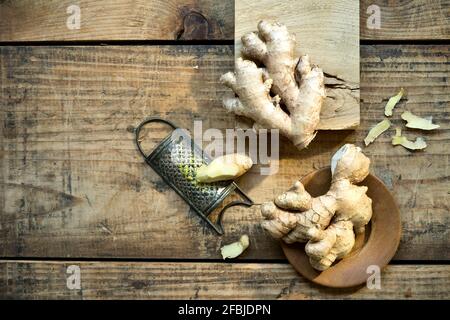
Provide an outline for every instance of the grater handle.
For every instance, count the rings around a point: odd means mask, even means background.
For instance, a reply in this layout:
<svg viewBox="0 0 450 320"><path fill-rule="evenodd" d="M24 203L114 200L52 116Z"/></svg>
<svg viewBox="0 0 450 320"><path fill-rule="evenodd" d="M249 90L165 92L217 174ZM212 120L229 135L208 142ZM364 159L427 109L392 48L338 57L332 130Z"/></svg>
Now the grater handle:
<svg viewBox="0 0 450 320"><path fill-rule="evenodd" d="M163 119L159 117L150 117L141 122L136 128L135 131L135 141L139 151L142 154L145 159L149 156L145 154L145 153L141 147L140 141L139 140L139 136L140 132L144 125L145 125L152 122L157 122L164 123L168 125L175 131L178 127L170 121L168 120Z"/></svg>
<svg viewBox="0 0 450 320"><path fill-rule="evenodd" d="M215 230L221 235L224 234L224 231L222 223L222 218L225 211L231 207L237 206L241 206L250 207L254 205L253 201L236 185L236 187L235 191L244 199L246 199L244 201L240 200L236 200L231 202L224 206L220 212L219 211L217 222L217 226L214 226Z"/></svg>

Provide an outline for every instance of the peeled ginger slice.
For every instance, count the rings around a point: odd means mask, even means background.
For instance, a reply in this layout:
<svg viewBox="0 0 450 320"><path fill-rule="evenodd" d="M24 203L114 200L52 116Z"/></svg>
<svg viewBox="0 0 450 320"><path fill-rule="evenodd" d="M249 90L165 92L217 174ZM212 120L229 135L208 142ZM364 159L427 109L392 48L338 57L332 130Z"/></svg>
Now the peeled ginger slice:
<svg viewBox="0 0 450 320"><path fill-rule="evenodd" d="M440 127L439 125L433 124L431 119L422 118L411 113L412 112L406 111L400 116L403 120L407 121L406 127L410 128L426 130L432 130L436 129Z"/></svg>
<svg viewBox="0 0 450 320"><path fill-rule="evenodd" d="M392 116L392 112L397 103L400 101L404 94L404 90L405 89L401 88L397 95L394 96L389 99L385 107L385 116Z"/></svg>
<svg viewBox="0 0 450 320"><path fill-rule="evenodd" d="M367 146L371 143L379 136L388 129L391 125L390 121L388 119L384 119L386 120L381 121L370 130L367 136L364 140L366 146Z"/></svg>
<svg viewBox="0 0 450 320"><path fill-rule="evenodd" d="M427 145L425 141L422 137L417 137L415 141L414 142L409 140L405 137L401 135L401 130L400 128L396 128L396 134L393 138L392 141L392 145L401 145L406 148L412 150L419 150L423 149L427 147Z"/></svg>
<svg viewBox="0 0 450 320"><path fill-rule="evenodd" d="M235 258L242 254L248 247L249 245L249 237L246 235L242 235L239 241L226 245L221 248L221 253L224 260L227 258Z"/></svg>

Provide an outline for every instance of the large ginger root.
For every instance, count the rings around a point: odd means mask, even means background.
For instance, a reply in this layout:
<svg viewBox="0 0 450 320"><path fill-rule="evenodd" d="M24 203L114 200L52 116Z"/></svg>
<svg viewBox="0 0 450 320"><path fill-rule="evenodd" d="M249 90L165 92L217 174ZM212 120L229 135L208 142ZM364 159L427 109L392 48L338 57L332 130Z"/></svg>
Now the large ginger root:
<svg viewBox="0 0 450 320"><path fill-rule="evenodd" d="M324 75L320 68L311 65L309 57L306 55L299 58L294 58L295 39L283 24L261 21L258 25L258 34L254 33L245 34L242 38L244 56L252 60L237 59L235 66L235 72L228 72L221 77L221 82L233 90L237 97L225 97L223 103L226 109L236 114L250 118L255 121L255 128L279 129L280 133L290 139L297 147L301 149L307 146L315 136L320 117L320 113L325 96ZM286 114L280 106L280 100L284 103L290 114ZM258 68L254 61L266 67ZM272 98L270 94L271 89L276 96Z"/></svg>
<svg viewBox="0 0 450 320"><path fill-rule="evenodd" d="M365 179L369 173L370 160L362 153L360 148L350 144L346 144L337 151L333 157L331 163L332 178L330 190L324 195L314 198L307 192L300 181L296 181L291 189L275 198L274 202L264 203L261 207L262 214L265 219L262 223L263 228L269 232L274 239L280 239L287 243L300 242L307 242L305 250L313 267L319 270L326 270L336 259L341 259L352 250L355 240L355 233L363 232L372 215L372 200L366 195L367 187L354 185Z"/></svg>

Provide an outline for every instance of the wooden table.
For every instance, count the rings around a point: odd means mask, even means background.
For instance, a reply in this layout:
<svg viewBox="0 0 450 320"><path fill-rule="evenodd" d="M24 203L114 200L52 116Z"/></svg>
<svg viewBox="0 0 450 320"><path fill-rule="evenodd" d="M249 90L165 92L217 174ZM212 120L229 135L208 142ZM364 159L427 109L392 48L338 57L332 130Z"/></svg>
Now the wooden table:
<svg viewBox="0 0 450 320"><path fill-rule="evenodd" d="M79 1L82 13L80 30L68 30L66 25L68 1L0 1L0 146L0 298L32 298L102 299L119 298L157 299L166 298L207 299L215 298L302 299L353 298L450 299L449 232L450 164L449 1L403 1L361 0L361 126L353 131L321 132L307 150L297 151L284 139L280 153L280 167L278 175L262 177L255 170L239 182L256 202L267 200L288 187L294 179L329 163L330 156L345 142L360 145L369 128L382 119L385 101L404 86L408 97L397 107L424 116L431 116L442 127L437 131L424 134L429 146L422 153L391 146L389 135L385 135L363 150L373 161L372 172L382 179L395 196L402 213L403 232L400 247L392 263L383 271L381 289L373 290L363 287L345 290L331 290L313 285L297 274L286 261L277 243L265 235L259 224L261 218L258 209L230 208L224 219L226 234L219 238L188 207L141 159L133 142L133 128L145 117L154 114L171 119L182 127L191 128L195 119L202 119L204 128L233 128L238 120L221 109L221 98L227 89L218 83L219 75L233 68L234 1L191 0ZM253 244L239 260L222 262L219 251L222 245L233 241L246 232ZM382 29L373 31L366 28L367 6L378 3L382 11ZM73 271L71 264L81 271L81 289L66 284ZM150 132L155 142L164 135L159 129ZM403 123L397 112L392 119L395 126ZM418 132L408 131L406 135L413 139Z"/></svg>

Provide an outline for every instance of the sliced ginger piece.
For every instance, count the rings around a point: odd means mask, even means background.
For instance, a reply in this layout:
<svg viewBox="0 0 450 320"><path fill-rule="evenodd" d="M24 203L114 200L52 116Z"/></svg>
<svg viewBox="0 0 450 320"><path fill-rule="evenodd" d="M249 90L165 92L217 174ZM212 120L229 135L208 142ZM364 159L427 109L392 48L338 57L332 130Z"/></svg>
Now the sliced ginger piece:
<svg viewBox="0 0 450 320"><path fill-rule="evenodd" d="M419 150L423 149L427 147L427 145L425 141L422 137L417 137L415 141L414 142L409 140L405 137L401 135L401 130L400 128L396 128L396 134L393 138L392 141L392 145L401 145L406 148L412 150Z"/></svg>
<svg viewBox="0 0 450 320"><path fill-rule="evenodd" d="M249 237L246 235L242 235L239 241L226 245L221 248L221 253L224 260L227 258L235 258L242 254L248 247L249 245Z"/></svg>
<svg viewBox="0 0 450 320"><path fill-rule="evenodd" d="M441 126L432 123L432 119L421 118L421 117L415 115L408 111L406 111L400 116L403 120L407 121L406 127L411 128L425 130L433 130L438 128Z"/></svg>
<svg viewBox="0 0 450 320"><path fill-rule="evenodd" d="M388 130L391 125L391 123L388 119L384 119L386 120L381 121L370 130L367 136L364 140L366 146L367 146L371 143L383 133L387 130Z"/></svg>
<svg viewBox="0 0 450 320"><path fill-rule="evenodd" d="M394 96L389 99L385 107L385 116L392 116L392 112L395 107L399 101L400 101L404 94L404 90L405 89L401 88L397 95Z"/></svg>
<svg viewBox="0 0 450 320"><path fill-rule="evenodd" d="M253 164L251 158L245 155L241 154L230 154L228 155L222 156L215 159L208 165L203 165L197 169L196 174L196 181L203 183L207 183L234 179L242 175L250 169Z"/></svg>

